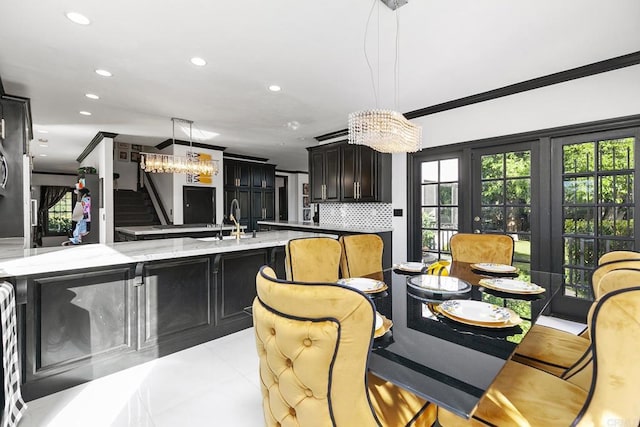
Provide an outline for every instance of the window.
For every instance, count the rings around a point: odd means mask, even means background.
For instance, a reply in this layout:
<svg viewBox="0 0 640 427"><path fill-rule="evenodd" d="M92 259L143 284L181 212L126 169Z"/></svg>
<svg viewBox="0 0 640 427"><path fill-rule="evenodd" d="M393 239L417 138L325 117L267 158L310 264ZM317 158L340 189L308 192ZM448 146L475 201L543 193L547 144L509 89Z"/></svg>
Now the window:
<svg viewBox="0 0 640 427"><path fill-rule="evenodd" d="M66 235L69 230L71 230L72 222L73 196L73 192L69 189L60 200L47 211L46 226L46 235L52 236L59 235Z"/></svg>
<svg viewBox="0 0 640 427"><path fill-rule="evenodd" d="M459 229L458 172L458 158L421 162L421 205L422 257L432 254L439 259L444 258L450 259L449 239Z"/></svg>

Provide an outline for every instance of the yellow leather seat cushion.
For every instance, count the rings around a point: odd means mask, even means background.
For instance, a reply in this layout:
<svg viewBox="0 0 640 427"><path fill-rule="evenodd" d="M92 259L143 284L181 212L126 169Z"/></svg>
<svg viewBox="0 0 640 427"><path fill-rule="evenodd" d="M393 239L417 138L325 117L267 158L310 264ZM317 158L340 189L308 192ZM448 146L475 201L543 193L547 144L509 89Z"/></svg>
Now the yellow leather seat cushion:
<svg viewBox="0 0 640 427"><path fill-rule="evenodd" d="M513 426L518 427L526 426L533 427L570 426L580 411L587 397L587 392L579 387L539 370L513 361L509 361L481 400L471 420L468 421L439 407L438 420L443 427L458 426L480 426L493 425L503 427Z"/></svg>
<svg viewBox="0 0 640 427"><path fill-rule="evenodd" d="M549 327L538 325L534 325L516 349L514 359L518 361L538 368L559 376L563 373L581 358L590 348L591 340Z"/></svg>

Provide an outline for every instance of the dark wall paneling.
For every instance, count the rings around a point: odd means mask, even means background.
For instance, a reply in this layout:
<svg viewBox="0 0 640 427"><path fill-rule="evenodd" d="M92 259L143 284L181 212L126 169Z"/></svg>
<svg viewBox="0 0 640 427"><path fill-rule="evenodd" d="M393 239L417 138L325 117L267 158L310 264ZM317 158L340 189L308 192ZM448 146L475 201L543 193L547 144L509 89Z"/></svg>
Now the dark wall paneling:
<svg viewBox="0 0 640 427"><path fill-rule="evenodd" d="M156 343L159 339L177 335L209 326L212 322L211 309L212 305L210 289L210 262L208 257L167 262L155 262L144 267L144 285L140 287L142 294L139 309L142 316L140 340L140 347L148 346Z"/></svg>
<svg viewBox="0 0 640 427"><path fill-rule="evenodd" d="M70 274L47 278L33 279L29 285L29 293L26 311L26 351L23 355L23 363L25 374L25 381L30 382L52 375L62 375L60 381L65 381L64 373L73 368L93 363L120 353L134 351L134 345L132 340L133 320L130 315L134 301L133 294L129 282L129 268L115 268L97 272ZM71 377L78 377L77 373Z"/></svg>
<svg viewBox="0 0 640 427"><path fill-rule="evenodd" d="M222 323L246 318L247 314L244 309L251 306L256 295L255 284L256 275L261 267L269 263L268 250L259 250L230 253L216 257L214 270L218 287L218 320Z"/></svg>

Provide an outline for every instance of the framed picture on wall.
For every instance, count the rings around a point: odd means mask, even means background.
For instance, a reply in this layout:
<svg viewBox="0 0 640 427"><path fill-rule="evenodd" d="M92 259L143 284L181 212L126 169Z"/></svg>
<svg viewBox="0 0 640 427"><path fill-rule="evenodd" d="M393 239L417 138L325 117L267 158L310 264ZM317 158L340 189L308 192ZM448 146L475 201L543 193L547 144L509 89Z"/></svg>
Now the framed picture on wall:
<svg viewBox="0 0 640 427"><path fill-rule="evenodd" d="M118 146L119 149L124 150L128 150L129 148L129 143L119 142L117 146Z"/></svg>
<svg viewBox="0 0 640 427"><path fill-rule="evenodd" d="M131 151L134 152L140 152L141 150L141 145L133 144L131 146Z"/></svg>
<svg viewBox="0 0 640 427"><path fill-rule="evenodd" d="M303 183L302 186L302 192L303 196L305 196L309 195L309 184L307 183Z"/></svg>
<svg viewBox="0 0 640 427"><path fill-rule="evenodd" d="M118 159L121 161L128 161L129 156L128 155L128 151L123 150L119 150L118 153Z"/></svg>
<svg viewBox="0 0 640 427"><path fill-rule="evenodd" d="M140 152L138 151L132 151L130 154L130 161L136 163L140 161Z"/></svg>

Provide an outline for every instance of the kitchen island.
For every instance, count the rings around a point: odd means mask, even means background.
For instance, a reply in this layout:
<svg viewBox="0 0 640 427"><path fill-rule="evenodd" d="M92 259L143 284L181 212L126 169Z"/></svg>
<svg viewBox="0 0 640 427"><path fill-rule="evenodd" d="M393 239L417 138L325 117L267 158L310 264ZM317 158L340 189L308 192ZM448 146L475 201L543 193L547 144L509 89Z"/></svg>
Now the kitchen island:
<svg viewBox="0 0 640 427"><path fill-rule="evenodd" d="M192 237L196 238L205 237L212 237L220 235L228 235L237 228L233 225L211 224L185 224L181 225L164 225L142 226L127 226L115 227L116 237L117 241L145 240L183 237ZM244 232L247 227L241 224L240 228Z"/></svg>
<svg viewBox="0 0 640 427"><path fill-rule="evenodd" d="M268 263L284 278L284 245L291 239L327 234L289 231L262 232L239 240L220 240L216 238L183 238L84 245L69 247L7 250L0 255L0 280L8 281L15 286L18 305L18 338L22 371L23 395L30 400L250 327L253 321L245 310L255 298L255 276L261 266Z"/></svg>

